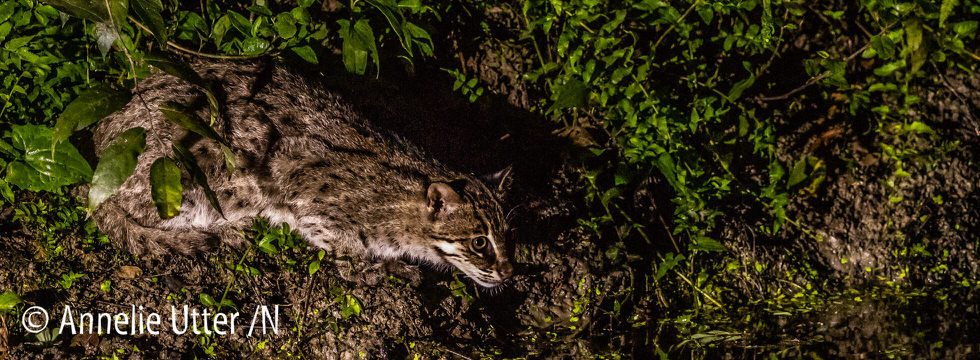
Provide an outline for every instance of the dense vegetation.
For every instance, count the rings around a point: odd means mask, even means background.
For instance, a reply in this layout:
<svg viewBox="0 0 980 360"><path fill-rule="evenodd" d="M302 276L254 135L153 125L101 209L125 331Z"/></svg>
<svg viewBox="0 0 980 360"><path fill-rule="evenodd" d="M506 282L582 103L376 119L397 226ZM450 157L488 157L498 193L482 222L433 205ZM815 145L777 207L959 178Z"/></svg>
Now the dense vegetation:
<svg viewBox="0 0 980 360"><path fill-rule="evenodd" d="M79 150L93 123L129 102L142 79L157 68L209 89L186 63L201 60L268 58L383 79L391 72L411 74L425 67L441 68L445 85L472 103L497 95L535 118L545 118L556 136L576 145L565 157L579 203L574 216L583 238L599 250L590 261L599 274L626 273L614 278L620 285L584 293L567 321L546 330L551 343L589 341L587 354L710 354L711 349L786 355L825 354L827 339L807 337L814 314L867 299L891 299L910 310L921 304L946 304L948 296L978 288L976 257L976 191L920 190L923 177L952 165L971 168L975 147L952 135L975 121L969 84L977 79L980 4L972 0L921 1L871 0L821 2L765 0L606 1L592 0L423 3L417 0L197 2L146 0L11 0L0 3L0 132L0 185L3 231L18 228L35 240L38 280L29 284L6 284L0 305L9 325L24 306L22 294L44 288L68 290L82 275L60 252L71 241L93 250L112 248L86 217L86 210L111 194L132 171L143 140L139 132L97 161ZM838 180L845 177L878 184L887 223L872 236L882 244L870 261L847 249L828 257L822 250L842 237L821 216L854 199L835 199ZM161 158L158 173L151 173L159 215L170 218L180 209L180 170L194 174L194 160L176 153L175 159ZM900 341L882 336L876 355L942 354L944 335L923 329ZM301 245L286 230L257 225L256 245L268 255ZM464 51L490 52L514 74L495 77L462 60ZM176 107L167 117L204 137L217 138L205 120ZM362 312L358 297L331 290L343 306L344 318ZM966 115L950 120L938 116L937 103L946 103ZM323 253L299 261L311 276L317 272ZM580 313L589 313L594 322L586 333L575 327ZM955 192L968 208L945 210L950 198ZM225 298L200 297L205 306L222 306ZM202 342L194 351L213 356L215 349ZM212 96L211 115L220 115L222 104ZM484 46L473 49L455 44L475 39ZM976 169L956 180L976 183ZM79 201L73 189L87 191L88 205ZM798 332L778 330L786 323L798 325ZM469 296L460 282L452 294ZM544 348L555 345L536 339L530 342Z"/></svg>

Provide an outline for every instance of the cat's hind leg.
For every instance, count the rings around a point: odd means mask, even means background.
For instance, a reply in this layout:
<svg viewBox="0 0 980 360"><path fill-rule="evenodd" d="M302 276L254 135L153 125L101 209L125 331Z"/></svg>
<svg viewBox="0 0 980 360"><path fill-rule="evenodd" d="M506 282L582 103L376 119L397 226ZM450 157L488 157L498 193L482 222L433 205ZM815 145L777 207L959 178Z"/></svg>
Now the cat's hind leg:
<svg viewBox="0 0 980 360"><path fill-rule="evenodd" d="M101 204L94 212L94 219L100 230L108 235L111 240L135 254L155 254L160 255L177 252L189 255L198 254L217 245L220 240L218 235L192 229L166 230L151 226L144 226L136 218L117 203L117 197L112 197Z"/></svg>

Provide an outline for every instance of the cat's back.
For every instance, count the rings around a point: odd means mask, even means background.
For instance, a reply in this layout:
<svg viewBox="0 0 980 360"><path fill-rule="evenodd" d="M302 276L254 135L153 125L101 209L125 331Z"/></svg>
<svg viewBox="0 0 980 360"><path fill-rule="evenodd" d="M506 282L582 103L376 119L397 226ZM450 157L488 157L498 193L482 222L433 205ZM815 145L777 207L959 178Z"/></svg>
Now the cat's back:
<svg viewBox="0 0 980 360"><path fill-rule="evenodd" d="M345 99L287 69L262 62L200 62L191 65L194 73L209 84L219 104L219 112L210 125L226 140L233 143L235 150L247 153L265 153L275 142L285 139L292 141L302 138L312 141L321 140L348 144L362 142L357 138L372 137L377 134L368 123L360 121ZM94 134L95 148L98 153L105 149L118 134L134 127L144 127L153 139L160 138L168 143L183 132L178 126L167 120L159 110L162 105L175 104L205 120L212 119L208 96L202 87L161 71L139 82L133 100L121 110L109 116L98 124Z"/></svg>

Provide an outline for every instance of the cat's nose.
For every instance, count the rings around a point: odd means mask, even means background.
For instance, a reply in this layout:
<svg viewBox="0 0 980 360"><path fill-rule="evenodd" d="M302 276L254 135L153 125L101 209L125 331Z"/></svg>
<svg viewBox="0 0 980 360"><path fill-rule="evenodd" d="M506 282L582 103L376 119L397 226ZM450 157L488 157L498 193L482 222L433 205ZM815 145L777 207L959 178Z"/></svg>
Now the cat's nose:
<svg viewBox="0 0 980 360"><path fill-rule="evenodd" d="M502 279L506 279L511 277L513 270L513 266L509 263L501 263L496 265L497 271L498 273Z"/></svg>

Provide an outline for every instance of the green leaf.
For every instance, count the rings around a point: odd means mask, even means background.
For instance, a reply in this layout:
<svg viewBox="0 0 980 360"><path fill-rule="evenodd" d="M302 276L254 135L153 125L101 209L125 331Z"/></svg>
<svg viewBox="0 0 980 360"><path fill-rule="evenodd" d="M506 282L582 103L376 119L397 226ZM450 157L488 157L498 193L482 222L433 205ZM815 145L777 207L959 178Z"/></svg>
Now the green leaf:
<svg viewBox="0 0 980 360"><path fill-rule="evenodd" d="M978 27L978 21L972 20L970 21L966 21L958 22L953 24L953 29L959 36L966 37L972 36L976 31Z"/></svg>
<svg viewBox="0 0 980 360"><path fill-rule="evenodd" d="M226 14L218 19L215 23L212 30L211 34L211 38L215 41L215 46L220 46L225 35L228 30L232 27L231 18Z"/></svg>
<svg viewBox="0 0 980 360"><path fill-rule="evenodd" d="M316 54L312 48L307 45L303 45L305 46L294 47L290 49L295 53L301 58L307 62L314 64L318 64L318 60Z"/></svg>
<svg viewBox="0 0 980 360"><path fill-rule="evenodd" d="M24 125L13 126L11 135L14 148L23 151L23 161L11 162L6 181L24 189L35 191L53 191L62 186L89 180L92 176L92 170L88 163L71 143L67 142L56 144L53 141L52 129L42 126L28 124Z"/></svg>
<svg viewBox="0 0 980 360"><path fill-rule="evenodd" d="M44 0L44 2L49 4L59 10L77 17L98 22L107 22L110 20L115 24L117 28L123 24L126 20L128 9L128 0Z"/></svg>
<svg viewBox="0 0 980 360"><path fill-rule="evenodd" d="M805 171L807 163L805 157L795 162L790 172L788 180L787 187L791 187L797 184L806 179L807 175Z"/></svg>
<svg viewBox="0 0 980 360"><path fill-rule="evenodd" d="M878 55L882 60L887 60L891 59L894 55L895 49L895 45L891 38L885 35L876 35L871 38L870 43L872 48Z"/></svg>
<svg viewBox="0 0 980 360"><path fill-rule="evenodd" d="M251 35L252 24L247 18L240 14L234 11L228 11L228 14L231 18L231 22L234 27L245 36Z"/></svg>
<svg viewBox="0 0 980 360"><path fill-rule="evenodd" d="M1 139L0 140L0 153L3 153L11 155L15 155L16 153L12 145Z"/></svg>
<svg viewBox="0 0 980 360"><path fill-rule="evenodd" d="M403 22L403 29L406 35L406 38L411 38L413 43L417 45L423 54L427 56L432 56L434 46L430 34L425 30L410 22Z"/></svg>
<svg viewBox="0 0 980 360"><path fill-rule="evenodd" d="M728 100L733 101L733 102L739 98L743 92L754 84L755 78L754 74L750 73L749 77L740 81L736 82L731 89L728 94Z"/></svg>
<svg viewBox="0 0 980 360"><path fill-rule="evenodd" d="M698 124L701 120L700 116L697 111L698 110L692 109L691 112L689 124L688 124L690 129L692 133L696 131Z"/></svg>
<svg viewBox="0 0 980 360"><path fill-rule="evenodd" d="M6 291L0 295L0 313L8 313L12 311L16 306L22 302L21 298L17 294L10 291Z"/></svg>
<svg viewBox="0 0 980 360"><path fill-rule="evenodd" d="M159 110L163 113L165 118L185 129L201 136L218 142L223 145L228 145L207 122L189 109L178 103L170 101L160 105Z"/></svg>
<svg viewBox="0 0 980 360"><path fill-rule="evenodd" d="M411 44L407 42L402 29L402 19L398 10L397 5L393 0L367 0L367 2L381 12L388 22L391 29L397 36L402 47L408 52L409 56L412 56Z"/></svg>
<svg viewBox="0 0 980 360"><path fill-rule="evenodd" d="M0 195L9 203L14 203L15 201L14 195L12 190L6 181L0 178Z"/></svg>
<svg viewBox="0 0 980 360"><path fill-rule="evenodd" d="M589 93L588 85L577 78L571 78L560 88L558 97L554 104L552 104L546 112L551 112L562 109L567 108L581 107L585 105L588 99Z"/></svg>
<svg viewBox="0 0 980 360"><path fill-rule="evenodd" d="M151 196L161 219L169 219L179 214L182 201L182 195L181 172L175 161L167 157L160 157L151 165L149 178L151 187Z"/></svg>
<svg viewBox="0 0 980 360"><path fill-rule="evenodd" d="M342 49L342 56L346 69L350 72L360 75L364 75L367 65L367 60L369 55L374 62L376 67L379 66L379 61L374 34L367 19L360 19L352 27L347 19L337 20L341 27L340 35L343 40Z"/></svg>
<svg viewBox="0 0 980 360"><path fill-rule="evenodd" d="M143 24L149 28L161 49L166 50L168 37L166 25L161 14L163 7L161 0L133 0L131 7L136 18Z"/></svg>
<svg viewBox="0 0 980 360"><path fill-rule="evenodd" d="M958 3L958 0L942 0L940 8L939 23L940 27L943 27L946 20Z"/></svg>
<svg viewBox="0 0 980 360"><path fill-rule="evenodd" d="M59 186L50 185L44 182L39 172L38 172L23 162L15 161L8 165L6 174L4 180L8 183L30 191L56 191Z"/></svg>
<svg viewBox="0 0 980 360"><path fill-rule="evenodd" d="M242 41L242 50L244 55L255 55L260 54L266 51L271 45L269 41L262 38L256 37L249 37Z"/></svg>
<svg viewBox="0 0 980 360"><path fill-rule="evenodd" d="M285 39L289 39L295 35L297 31L297 26L296 26L294 17L290 13L281 13L275 17L275 29L279 36Z"/></svg>
<svg viewBox="0 0 980 360"><path fill-rule="evenodd" d="M207 177L198 165L194 155L187 149L181 145L175 143L172 146L176 159L180 164L190 175L193 180L201 187L212 206L218 213L224 216L216 195L209 185Z"/></svg>
<svg viewBox="0 0 980 360"><path fill-rule="evenodd" d="M906 63L904 59L902 59L886 64L873 70L874 74L880 77L884 77L889 75L893 73L894 71L905 67Z"/></svg>
<svg viewBox="0 0 980 360"><path fill-rule="evenodd" d="M6 1L0 4L0 23L6 22L14 13L16 10L15 8L19 6L19 4L13 1ZM0 40L3 40L3 35L0 33Z"/></svg>
<svg viewBox="0 0 980 360"><path fill-rule="evenodd" d="M352 295L344 295L344 302L342 312L342 318L347 318L351 316L360 316L362 312L362 305L359 299Z"/></svg>
<svg viewBox="0 0 980 360"><path fill-rule="evenodd" d="M106 23L97 23L94 28L97 46L100 51L102 57L105 57L114 43L120 39L117 31Z"/></svg>
<svg viewBox="0 0 980 360"><path fill-rule="evenodd" d="M132 94L128 91L114 89L100 82L99 84L80 93L78 97L66 106L57 119L53 135L53 142L59 143L65 140L74 132L85 128L118 110L125 106L130 101Z"/></svg>
<svg viewBox="0 0 980 360"><path fill-rule="evenodd" d="M314 260L309 264L308 271L309 275L313 275L319 270L320 266L320 261L318 260Z"/></svg>
<svg viewBox="0 0 980 360"><path fill-rule="evenodd" d="M252 5L247 8L247 10L255 14L267 16L271 17L274 14L267 7L258 5Z"/></svg>
<svg viewBox="0 0 980 360"><path fill-rule="evenodd" d="M695 249L705 251L712 251L716 252L725 251L728 249L724 245L717 241L708 237L703 236L699 236L695 238L694 247Z"/></svg>
<svg viewBox="0 0 980 360"><path fill-rule="evenodd" d="M137 164L137 158L144 151L146 132L142 127L134 127L118 135L102 153L95 171L89 193L89 209L94 210L104 201L117 191L120 186L131 176Z"/></svg>
<svg viewBox="0 0 980 360"><path fill-rule="evenodd" d="M931 127L919 121L915 121L910 124L904 126L905 131L917 133L932 133L935 131Z"/></svg>
<svg viewBox="0 0 980 360"><path fill-rule="evenodd" d="M224 157L225 161L225 165L230 177L232 175L233 175L237 167L237 160L234 153L232 151L228 146L222 144L220 147Z"/></svg>
<svg viewBox="0 0 980 360"><path fill-rule="evenodd" d="M4 48L9 51L14 51L30 43L34 36L35 35L29 35L31 36L26 36L14 38L8 41L4 44Z"/></svg>
<svg viewBox="0 0 980 360"><path fill-rule="evenodd" d="M924 63L928 54L922 42L923 36L921 24L916 20L912 20L906 22L904 27L908 49L907 49L910 55L910 59L909 63L910 73L915 73Z"/></svg>
<svg viewBox="0 0 980 360"><path fill-rule="evenodd" d="M199 294L199 299L202 305L203 305L207 307L214 307L219 304L215 301L213 297L208 294L204 293L200 293L202 294Z"/></svg>

